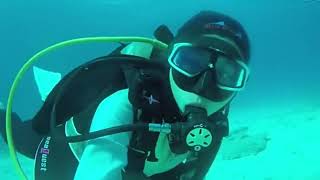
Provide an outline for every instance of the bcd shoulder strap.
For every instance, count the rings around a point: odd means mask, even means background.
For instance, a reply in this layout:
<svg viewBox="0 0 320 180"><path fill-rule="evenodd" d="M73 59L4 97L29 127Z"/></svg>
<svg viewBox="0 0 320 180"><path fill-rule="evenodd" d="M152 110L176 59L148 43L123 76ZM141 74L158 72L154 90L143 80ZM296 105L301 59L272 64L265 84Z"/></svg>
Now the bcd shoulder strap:
<svg viewBox="0 0 320 180"><path fill-rule="evenodd" d="M129 90L129 100L132 104L134 108L134 123L140 122L149 123L161 123L162 118L161 105L162 96L161 94L162 82L161 78L154 74L156 70L152 69L153 70L130 66L126 66L125 74ZM142 173L144 168L145 160L152 161L157 161L155 154L155 148L159 133L155 132L142 132L136 131L132 133L129 145L128 152L128 164L125 169L125 171L130 172L138 172Z"/></svg>

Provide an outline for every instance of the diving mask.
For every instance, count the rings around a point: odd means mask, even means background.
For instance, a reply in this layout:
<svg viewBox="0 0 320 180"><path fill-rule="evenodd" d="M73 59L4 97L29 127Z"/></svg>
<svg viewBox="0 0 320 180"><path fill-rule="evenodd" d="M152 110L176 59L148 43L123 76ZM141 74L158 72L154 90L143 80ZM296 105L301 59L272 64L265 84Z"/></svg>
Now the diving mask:
<svg viewBox="0 0 320 180"><path fill-rule="evenodd" d="M176 43L168 59L170 66L182 74L190 78L193 78L202 74L208 71L213 71L215 76L214 78L218 87L223 90L234 91L239 91L243 89L249 76L249 69L247 65L243 62L239 60L232 58L228 57L228 55L222 51L216 48L205 48L194 46L190 43Z"/></svg>

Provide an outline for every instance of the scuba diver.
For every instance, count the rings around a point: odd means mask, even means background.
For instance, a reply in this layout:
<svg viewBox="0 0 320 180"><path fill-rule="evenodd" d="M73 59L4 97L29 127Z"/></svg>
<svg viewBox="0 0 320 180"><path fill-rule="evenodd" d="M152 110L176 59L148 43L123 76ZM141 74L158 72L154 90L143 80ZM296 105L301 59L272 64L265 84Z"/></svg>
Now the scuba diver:
<svg viewBox="0 0 320 180"><path fill-rule="evenodd" d="M214 11L203 11L190 18L174 35L167 27L162 24L154 33L155 38L169 45L168 49L161 50L147 43L123 43L108 55L97 58L78 67L62 78L53 88L46 98L43 105L34 117L27 121L21 121L17 114L13 113L13 136L17 151L35 160L35 179L46 180L57 179L74 180L87 179L135 180L203 180L212 165L220 147L223 137L228 136L229 131L228 116L230 104L237 93L245 87L249 76L249 70L250 48L248 36L241 24L229 16ZM5 137L3 121L1 121L1 133ZM1 112L1 119L5 116L5 112Z"/></svg>

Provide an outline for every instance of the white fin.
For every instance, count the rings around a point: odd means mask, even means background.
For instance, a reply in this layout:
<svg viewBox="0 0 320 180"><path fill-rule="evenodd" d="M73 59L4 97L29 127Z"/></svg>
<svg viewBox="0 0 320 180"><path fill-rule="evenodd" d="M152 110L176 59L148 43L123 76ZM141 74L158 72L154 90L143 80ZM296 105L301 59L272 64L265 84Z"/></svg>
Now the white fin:
<svg viewBox="0 0 320 180"><path fill-rule="evenodd" d="M34 65L33 69L35 81L37 85L42 101L45 101L46 97L47 97L54 87L61 79L61 74L59 73L45 70L35 66Z"/></svg>

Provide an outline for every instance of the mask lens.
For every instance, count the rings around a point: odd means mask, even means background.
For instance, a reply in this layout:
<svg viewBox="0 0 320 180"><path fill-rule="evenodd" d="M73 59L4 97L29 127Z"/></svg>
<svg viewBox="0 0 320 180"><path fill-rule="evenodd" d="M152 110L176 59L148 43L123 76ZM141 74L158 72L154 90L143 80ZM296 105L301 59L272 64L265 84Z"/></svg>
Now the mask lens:
<svg viewBox="0 0 320 180"><path fill-rule="evenodd" d="M237 61L231 60L224 56L219 56L217 59L215 66L215 68L218 84L219 82L219 85L232 88L240 88L244 85L246 74L247 73L244 67L239 63Z"/></svg>
<svg viewBox="0 0 320 180"><path fill-rule="evenodd" d="M207 69L208 69L208 65L210 61L210 56L211 56L210 52L207 51L203 49L192 47L184 46L186 47L180 47L177 51L174 57L173 56L172 62L176 67L190 76L194 76L198 74Z"/></svg>

